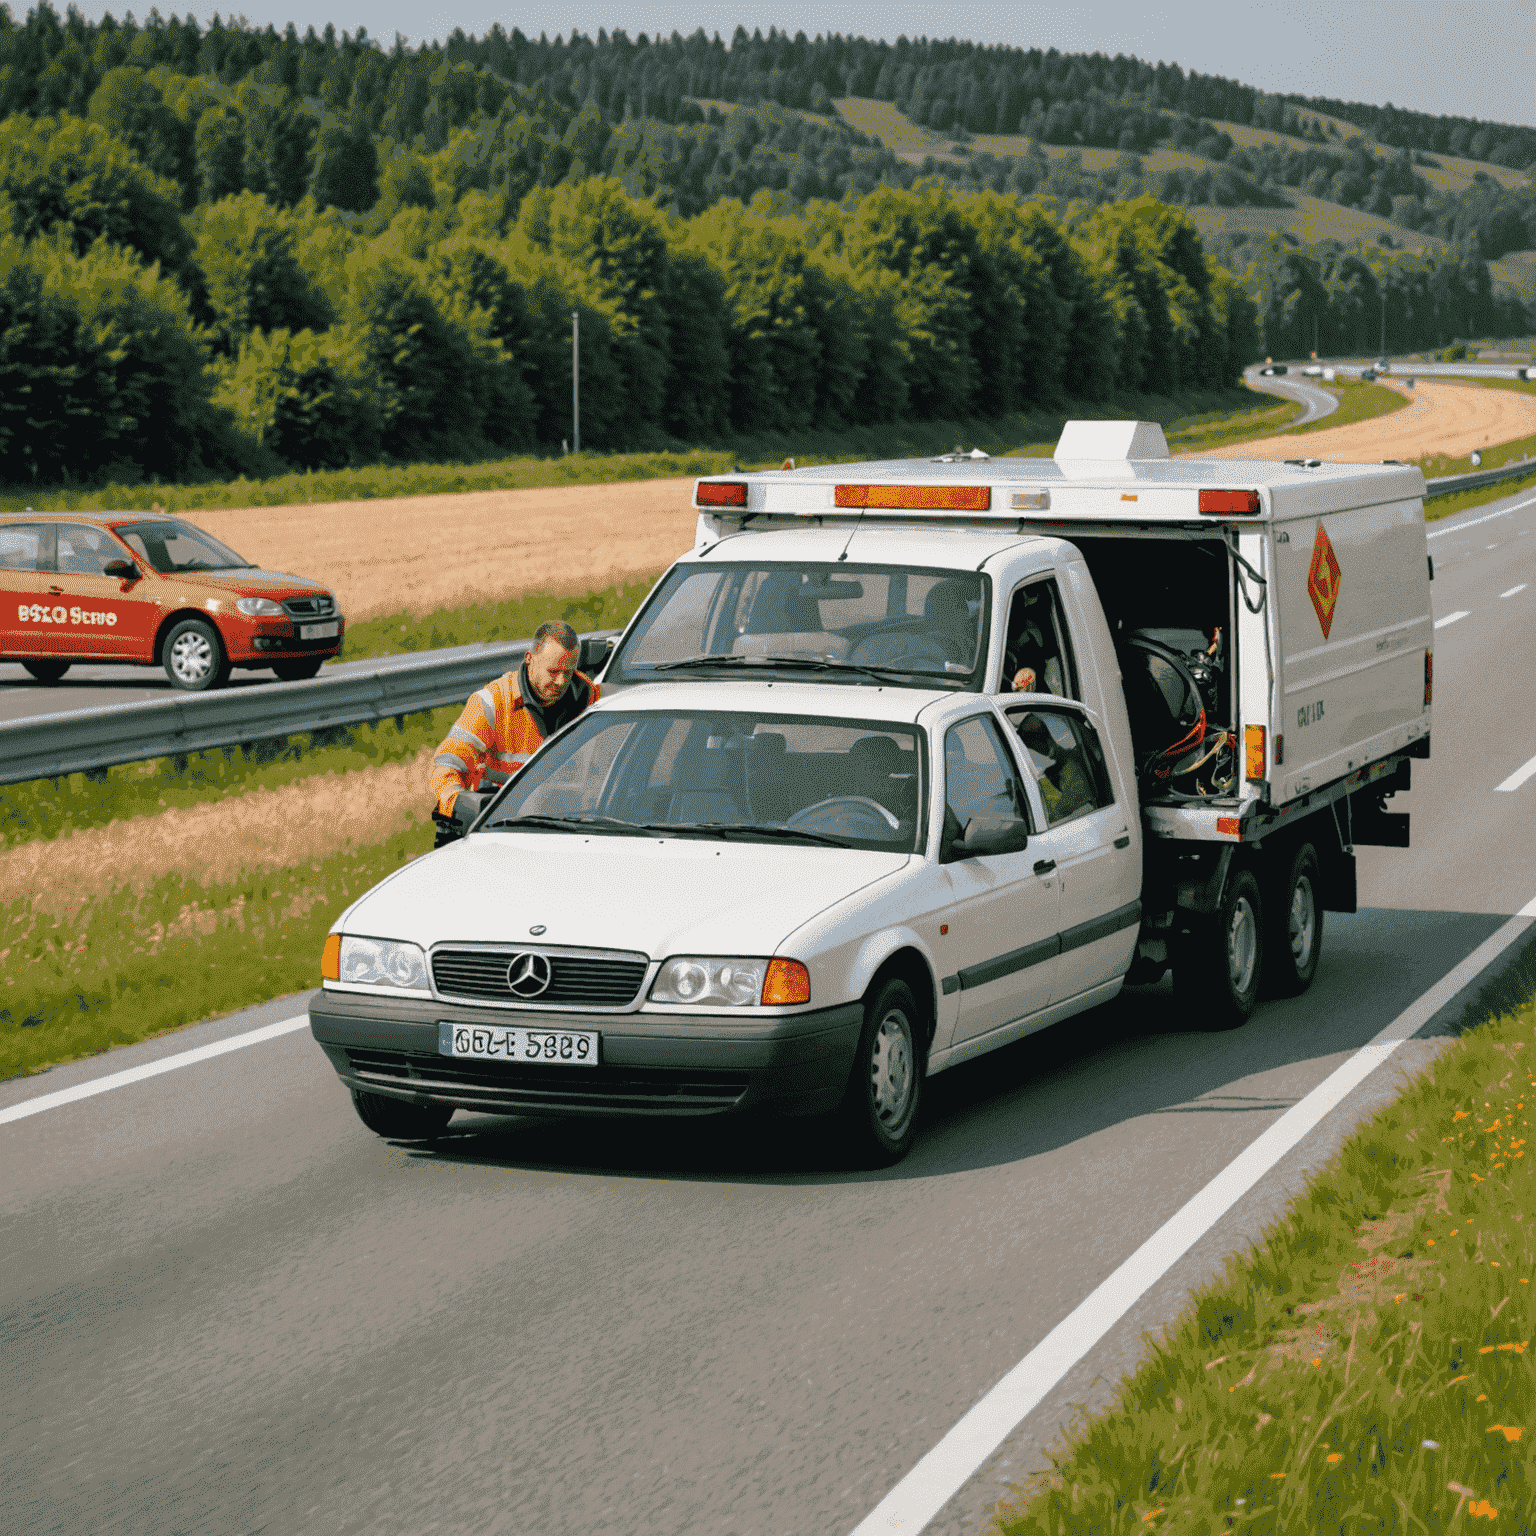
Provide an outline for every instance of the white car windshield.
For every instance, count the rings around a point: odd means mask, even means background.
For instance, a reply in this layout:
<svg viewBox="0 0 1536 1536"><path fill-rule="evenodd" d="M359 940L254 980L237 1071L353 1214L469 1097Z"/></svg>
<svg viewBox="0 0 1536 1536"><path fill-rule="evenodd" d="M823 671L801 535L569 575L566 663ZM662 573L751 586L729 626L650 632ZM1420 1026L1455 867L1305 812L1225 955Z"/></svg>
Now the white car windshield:
<svg viewBox="0 0 1536 1536"><path fill-rule="evenodd" d="M841 682L957 689L979 687L984 651L988 582L974 571L901 568L851 563L784 565L712 562L674 568L621 643L604 675L605 684L620 685L674 675L785 670Z"/></svg>
<svg viewBox="0 0 1536 1536"><path fill-rule="evenodd" d="M513 779L477 828L668 836L822 845L910 853L921 847L925 803L922 734L916 727L808 717L681 711L599 712L582 716L544 749Z"/></svg>
<svg viewBox="0 0 1536 1536"><path fill-rule="evenodd" d="M166 575L188 572L253 568L250 563L205 532L178 518L119 525L116 529L117 534L159 574Z"/></svg>

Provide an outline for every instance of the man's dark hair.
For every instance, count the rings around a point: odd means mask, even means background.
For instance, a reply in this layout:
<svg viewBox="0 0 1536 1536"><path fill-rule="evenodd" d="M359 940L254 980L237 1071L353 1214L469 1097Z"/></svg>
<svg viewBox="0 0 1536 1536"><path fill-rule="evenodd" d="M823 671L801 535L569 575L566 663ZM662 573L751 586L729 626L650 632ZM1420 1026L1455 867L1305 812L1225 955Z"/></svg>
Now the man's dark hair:
<svg viewBox="0 0 1536 1536"><path fill-rule="evenodd" d="M562 651L576 650L580 643L576 632L566 621L550 620L541 624L535 632L534 639L534 650L538 650L548 640L554 640Z"/></svg>

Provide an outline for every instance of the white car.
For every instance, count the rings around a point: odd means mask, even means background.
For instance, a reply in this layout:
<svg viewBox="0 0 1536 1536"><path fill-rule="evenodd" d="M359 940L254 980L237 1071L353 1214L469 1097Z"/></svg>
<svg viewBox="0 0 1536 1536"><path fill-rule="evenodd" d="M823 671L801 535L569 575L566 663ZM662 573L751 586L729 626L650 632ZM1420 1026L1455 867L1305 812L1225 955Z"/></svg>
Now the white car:
<svg viewBox="0 0 1536 1536"><path fill-rule="evenodd" d="M761 1107L790 1115L835 1114L858 1161L896 1161L912 1143L925 1076L1111 997L1120 989L1140 925L1141 838L1131 780L1084 704L1046 694L985 695L896 687L875 672L860 686L749 679L641 685L593 707L548 741L460 841L409 863L344 911L326 944L323 989L310 1006L311 1025L371 1130L407 1140L440 1134L456 1107L503 1114L709 1115Z"/></svg>

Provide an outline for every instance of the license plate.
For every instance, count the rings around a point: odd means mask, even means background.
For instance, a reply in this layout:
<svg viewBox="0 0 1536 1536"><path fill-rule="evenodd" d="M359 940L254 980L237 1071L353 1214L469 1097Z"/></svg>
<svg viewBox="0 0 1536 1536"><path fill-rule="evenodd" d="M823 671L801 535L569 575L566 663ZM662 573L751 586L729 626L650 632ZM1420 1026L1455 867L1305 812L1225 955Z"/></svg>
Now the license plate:
<svg viewBox="0 0 1536 1536"><path fill-rule="evenodd" d="M336 637L339 631L339 624L337 620L328 623L304 624L299 627L299 637L306 640Z"/></svg>
<svg viewBox="0 0 1536 1536"><path fill-rule="evenodd" d="M439 1022L439 1053L443 1055L543 1065L595 1067L598 1063L600 1036L598 1032L499 1026L473 1026Z"/></svg>

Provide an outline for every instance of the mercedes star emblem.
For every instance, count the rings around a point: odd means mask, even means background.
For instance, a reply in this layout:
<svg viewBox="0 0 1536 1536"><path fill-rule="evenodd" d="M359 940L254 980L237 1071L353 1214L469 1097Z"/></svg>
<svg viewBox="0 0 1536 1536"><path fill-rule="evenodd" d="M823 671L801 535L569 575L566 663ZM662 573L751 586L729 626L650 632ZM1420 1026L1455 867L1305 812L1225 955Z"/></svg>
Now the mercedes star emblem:
<svg viewBox="0 0 1536 1536"><path fill-rule="evenodd" d="M530 927L529 931L530 935L535 937L543 935L546 931L546 925L541 924L537 924Z"/></svg>
<svg viewBox="0 0 1536 1536"><path fill-rule="evenodd" d="M535 951L527 951L514 954L507 971L507 982L510 990L515 996L526 999L539 996L549 988L552 977L552 967L549 958Z"/></svg>

